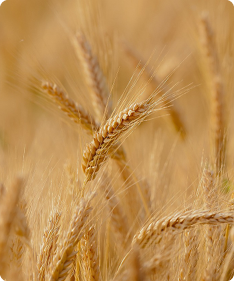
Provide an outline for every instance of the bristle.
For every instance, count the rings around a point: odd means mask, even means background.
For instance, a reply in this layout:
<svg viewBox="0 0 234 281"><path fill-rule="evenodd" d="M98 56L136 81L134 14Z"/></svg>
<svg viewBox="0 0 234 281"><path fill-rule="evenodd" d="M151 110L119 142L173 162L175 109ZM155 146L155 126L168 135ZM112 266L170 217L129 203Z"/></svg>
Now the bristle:
<svg viewBox="0 0 234 281"><path fill-rule="evenodd" d="M149 87L150 85L152 91L159 90L157 94L164 97L163 102L163 104L168 111L169 114L171 118L173 125L177 132L180 132L181 136L185 137L186 133L185 129L185 125L183 124L182 119L180 115L179 110L173 102L168 95L164 94L168 92L168 89L164 82L162 87L160 84L159 78L156 75L150 68L144 60L137 55L127 44L123 44L124 49L128 57L132 63L133 67L138 69L142 71L142 75L149 84Z"/></svg>
<svg viewBox="0 0 234 281"><path fill-rule="evenodd" d="M117 241L121 248L123 248L126 244L126 239L128 232L128 225L126 219L126 217L119 203L118 199L114 193L113 189L110 184L106 181L105 185L102 184L101 189L103 190L105 198L107 201L108 207L110 211L111 219L111 224L113 228L116 238Z"/></svg>

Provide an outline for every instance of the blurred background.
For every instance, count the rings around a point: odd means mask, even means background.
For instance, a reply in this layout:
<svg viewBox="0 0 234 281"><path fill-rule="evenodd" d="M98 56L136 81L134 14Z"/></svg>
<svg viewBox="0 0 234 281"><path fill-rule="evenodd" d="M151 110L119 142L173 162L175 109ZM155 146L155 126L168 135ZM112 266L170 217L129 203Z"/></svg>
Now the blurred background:
<svg viewBox="0 0 234 281"><path fill-rule="evenodd" d="M234 6L227 0L188 1L182 0L137 0L133 1L121 0L84 1L18 0L6 0L0 7L0 173L2 182L7 182L16 171L26 173L33 184L34 189L28 189L28 193L38 202L43 194L56 190L61 184L57 171L62 171L67 161L80 166L79 156L89 137L84 134L74 125L42 94L38 93L38 88L33 81L44 80L52 81L65 88L71 97L91 112L91 108L85 82L82 75L82 70L70 40L78 30L82 30L87 37L100 63L110 88L114 109L123 93L140 92L147 83L141 76L136 83L138 73L131 63L122 45L128 45L139 55L139 59L146 63L149 68L179 96L175 101L187 131L186 142L181 142L178 135L170 125L168 114L161 112L139 130L135 131L124 144L130 155L129 159L134 163L136 159L141 159L139 166L135 165L136 170L141 168L145 170L143 177L159 168L161 180L159 184L155 177L153 184L159 185L166 181L165 173L171 172L172 185L167 194L177 195L180 190L189 194L198 183L198 176L202 162L210 153L209 123L210 107L209 81L206 77L198 25L203 11L208 14L215 36L215 40L225 92L225 112L229 136L228 149L229 176L232 177L233 152L233 99L234 95L233 68L234 44L233 40ZM149 168L149 160L153 146L157 156ZM48 188L52 179L58 184ZM137 139L137 143L133 147L130 142ZM165 164L170 168L164 173ZM35 192L42 189L44 193ZM148 144L142 148L142 143Z"/></svg>

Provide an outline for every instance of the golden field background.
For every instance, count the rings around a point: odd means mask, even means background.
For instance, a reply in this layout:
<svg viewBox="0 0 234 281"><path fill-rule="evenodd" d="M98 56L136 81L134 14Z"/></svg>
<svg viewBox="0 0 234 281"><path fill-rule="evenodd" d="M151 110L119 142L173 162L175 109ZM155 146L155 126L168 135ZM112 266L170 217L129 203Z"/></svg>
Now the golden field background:
<svg viewBox="0 0 234 281"><path fill-rule="evenodd" d="M234 119L233 111L234 83L233 79L234 63L234 6L227 0L192 1L178 0L93 1L6 0L0 8L0 180L7 195L15 178L19 175L23 177L24 181L17 207L22 209L29 234L18 234L13 231L17 215L13 216L7 238L0 235L0 241L6 241L0 274L8 280L229 280L233 273L233 261L232 244L227 224L220 229L215 225L212 231L221 233L213 241L213 249L207 250L206 238L208 226L196 226L190 231L173 236L173 241L164 241L164 246L170 245L171 251L155 245L142 249L132 250L131 239L149 220L136 189L137 182L143 190L148 189L150 194L150 218L154 220L180 211L191 210L205 210L203 189L205 168L216 174L217 200L209 211L222 212L232 206L234 144L233 139ZM99 268L99 276L90 274L94 262L85 267L85 259L89 260L81 241L74 247L78 252L73 258L67 275L59 278L50 276L51 267L46 269L48 275L40 279L37 266L45 228L52 211L57 209L62 215L60 231L65 234L77 204L82 196L82 184L85 178L81 168L83 148L93 139L80 126L74 123L58 109L56 105L40 88L38 81L50 81L65 89L69 96L84 107L94 117L94 110L81 64L77 58L71 40L80 29L84 33L98 59L110 90L110 100L117 113L132 102L142 100L142 90L151 93L150 82L131 64L131 60L124 50L125 44L131 47L148 66L170 90L170 94L176 97L173 103L176 107L186 130L185 139L173 128L168 111L162 110L151 115L125 138L121 139L129 167L134 175L135 183L123 179L114 159L108 159L94 180L89 182L84 192L97 191L92 203L93 210L82 231L94 226L96 246L96 263ZM226 160L222 175L217 175L215 169L212 104L212 79L204 52L200 33L201 17L206 11L212 28L220 69L220 76L224 90L222 110L225 122ZM109 204L102 192L102 185L111 185L128 225L126 244L120 251L121 242L112 223L115 206L108 209ZM162 255L161 264L148 273L144 265L156 255L165 252L166 258ZM208 252L220 247L222 254L209 257ZM4 209L4 194L0 202L0 211ZM188 244L184 240L188 235L193 236ZM219 246L224 238L227 246ZM102 178L108 175L107 182ZM208 267L210 276L206 276Z"/></svg>

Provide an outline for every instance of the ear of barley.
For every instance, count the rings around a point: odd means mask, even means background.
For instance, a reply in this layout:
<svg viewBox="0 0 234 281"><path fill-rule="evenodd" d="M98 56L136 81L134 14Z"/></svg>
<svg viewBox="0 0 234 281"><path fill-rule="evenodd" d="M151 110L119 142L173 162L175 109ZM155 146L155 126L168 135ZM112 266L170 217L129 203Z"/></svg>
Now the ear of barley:
<svg viewBox="0 0 234 281"><path fill-rule="evenodd" d="M222 168L224 168L226 155L225 150L226 150L225 131L225 120L224 111L225 113L224 104L224 88L220 69L219 60L215 44L215 38L214 33L211 27L207 14L203 14L200 21L201 40L208 65L211 83L211 114L212 112L211 120L212 132L214 151L214 159L216 166L216 173L220 173Z"/></svg>
<svg viewBox="0 0 234 281"><path fill-rule="evenodd" d="M90 87L90 91L92 95L92 100L94 109L97 117L100 122L104 119L106 114L108 116L110 110L107 106L107 102L109 95L108 87L107 86L105 76L104 76L99 64L97 58L93 55L91 47L85 36L80 32L78 32L75 39L73 41L78 59L79 59L82 64L85 76L86 81L89 87Z"/></svg>
<svg viewBox="0 0 234 281"><path fill-rule="evenodd" d="M41 281L45 280L45 274L49 264L50 264L52 258L56 251L57 245L58 235L60 227L59 225L61 216L61 212L55 211L51 216L48 223L47 227L45 230L43 237L43 241L40 250L40 252L37 263L38 273L38 280Z"/></svg>
<svg viewBox="0 0 234 281"><path fill-rule="evenodd" d="M47 278L51 281L62 281L66 279L69 274L71 270L71 266L74 258L77 252L74 250L76 246L83 236L85 231L84 227L92 209L90 202L93 197L92 195L87 199L81 199L80 203L77 207L69 228L59 248L58 249L56 254L50 267L50 272Z"/></svg>
<svg viewBox="0 0 234 281"><path fill-rule="evenodd" d="M126 44L123 44L124 49L134 68L138 68L142 73L143 78L148 82L152 90L158 89L159 90L158 94L162 96L169 91L168 90L166 86L164 82L162 87L161 82L160 84L159 79L156 75L150 68L145 61L136 54L132 48ZM177 132L180 132L182 137L185 137L186 131L185 132L185 127L182 121L178 110L172 100L167 96L168 97L165 97L163 101L166 109L170 115L171 120Z"/></svg>
<svg viewBox="0 0 234 281"><path fill-rule="evenodd" d="M133 240L133 244L138 243L141 247L145 247L151 243L155 243L155 244L159 243L162 239L165 234L170 233L180 233L183 231L196 225L203 224L213 225L228 224L226 223L233 224L234 222L234 217L232 212L228 212L220 213L222 212L197 211L192 212L183 212L166 217L159 220L153 220L148 223L134 236Z"/></svg>
<svg viewBox="0 0 234 281"><path fill-rule="evenodd" d="M89 131L89 133L91 133L96 130L99 126L89 113L85 111L83 107L74 102L66 93L55 84L50 83L48 82L44 82L43 84L42 82L42 87L49 95L59 106L61 110L67 114L74 122L82 125L84 129Z"/></svg>
<svg viewBox="0 0 234 281"><path fill-rule="evenodd" d="M7 247L7 243L11 229L14 223L14 220L16 216L17 205L19 198L21 189L23 185L23 181L21 178L17 178L11 187L6 193L3 199L2 200L0 207L0 261L0 274L4 273L6 260L6 259L3 258L6 256Z"/></svg>
<svg viewBox="0 0 234 281"><path fill-rule="evenodd" d="M88 144L84 150L83 155L83 159L82 168L85 175L86 176L85 183L95 178L96 175L101 166L105 163L111 150L115 144L125 132L130 131L133 127L135 125L140 123L148 116L155 105L152 100L148 100L141 103L131 105L112 118L108 119L106 123L100 127L99 131L94 134L92 142Z"/></svg>

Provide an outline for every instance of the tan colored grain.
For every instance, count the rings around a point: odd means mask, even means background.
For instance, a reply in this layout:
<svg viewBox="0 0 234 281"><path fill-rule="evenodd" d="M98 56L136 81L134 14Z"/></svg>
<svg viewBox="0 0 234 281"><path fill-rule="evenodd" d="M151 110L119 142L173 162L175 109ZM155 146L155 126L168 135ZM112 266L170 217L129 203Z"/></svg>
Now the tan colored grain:
<svg viewBox="0 0 234 281"><path fill-rule="evenodd" d="M93 139L91 143L87 145L83 153L83 159L82 168L86 177L85 183L95 178L98 171L107 159L110 152L114 145L120 138L123 134L129 130L131 130L134 125L138 124L144 120L147 115L149 115L149 111L152 109L152 105L150 99L141 103L131 105L125 109L115 116L109 119L105 124L101 126L98 132L94 134Z"/></svg>
<svg viewBox="0 0 234 281"><path fill-rule="evenodd" d="M196 280L197 260L197 236L198 234L196 230L188 230L183 233L184 254L183 259L180 270L178 281L189 281Z"/></svg>
<svg viewBox="0 0 234 281"><path fill-rule="evenodd" d="M87 83L90 88L90 92L92 96L92 101L96 116L100 122L105 119L105 115L108 115L109 108L107 106L107 101L109 96L108 85L107 87L105 76L104 76L97 59L93 54L91 47L88 41L83 33L78 32L75 39L73 41L75 48L77 56L81 63L84 71L85 77Z"/></svg>
<svg viewBox="0 0 234 281"><path fill-rule="evenodd" d="M153 220L148 223L134 236L133 240L133 244L138 243L141 247L145 247L151 243L158 243L162 240L163 236L169 233L175 233L173 234L179 233L196 225L202 224L215 225L226 224L228 223L233 224L234 220L233 212L228 212L220 213L222 212L217 212L201 211L197 210L193 212L182 212L169 216L163 218L158 220Z"/></svg>
<svg viewBox="0 0 234 281"><path fill-rule="evenodd" d="M83 247L83 254L84 258L83 258L85 266L86 278L86 280L95 281L101 280L100 279L99 259L98 252L98 250L96 242L95 228L91 227L84 236L82 243Z"/></svg>
<svg viewBox="0 0 234 281"><path fill-rule="evenodd" d="M200 23L201 41L206 59L209 71L211 83L211 120L212 132L214 151L214 159L216 166L216 173L220 173L224 169L226 158L226 130L225 117L224 92L224 88L223 81L221 75L219 59L216 48L214 31L213 31L207 14L205 12L200 19Z"/></svg>
<svg viewBox="0 0 234 281"><path fill-rule="evenodd" d="M11 230L14 224L14 220L16 216L17 206L21 190L23 185L23 181L21 178L17 178L9 189L6 193L1 203L0 208L0 230L1 228L0 235L0 274L2 274L5 270L6 264L6 260L5 258L7 250L7 242L9 238Z"/></svg>
<svg viewBox="0 0 234 281"><path fill-rule="evenodd" d="M232 228L230 232L230 236L232 243L231 248L225 260L224 265L224 266L220 280L221 281L231 280L230 279L232 276L231 277L230 273L233 273L233 267L234 249L234 228Z"/></svg>
<svg viewBox="0 0 234 281"><path fill-rule="evenodd" d="M75 102L60 88L55 84L54 84L47 82L42 83L42 87L53 99L59 106L61 110L67 114L74 122L82 125L84 129L89 131L89 133L92 133L93 131L97 130L99 126L89 113L85 111L83 107Z"/></svg>
<svg viewBox="0 0 234 281"><path fill-rule="evenodd" d="M48 275L48 280L53 281L58 281L56 280L62 281L66 279L69 274L71 270L71 266L74 258L76 254L75 248L83 236L85 231L84 227L92 209L90 205L90 201L92 197L86 199L81 199L80 203L77 207L73 217L71 221L70 226L62 242L58 248L57 252L53 259L50 269L50 273Z"/></svg>
<svg viewBox="0 0 234 281"><path fill-rule="evenodd" d="M40 252L37 263L38 273L38 280L41 281L45 280L46 270L48 270L48 267L52 259L56 252L58 236L59 231L60 227L60 223L61 213L57 211L55 211L50 217L46 228L43 235L43 241L40 248Z"/></svg>

